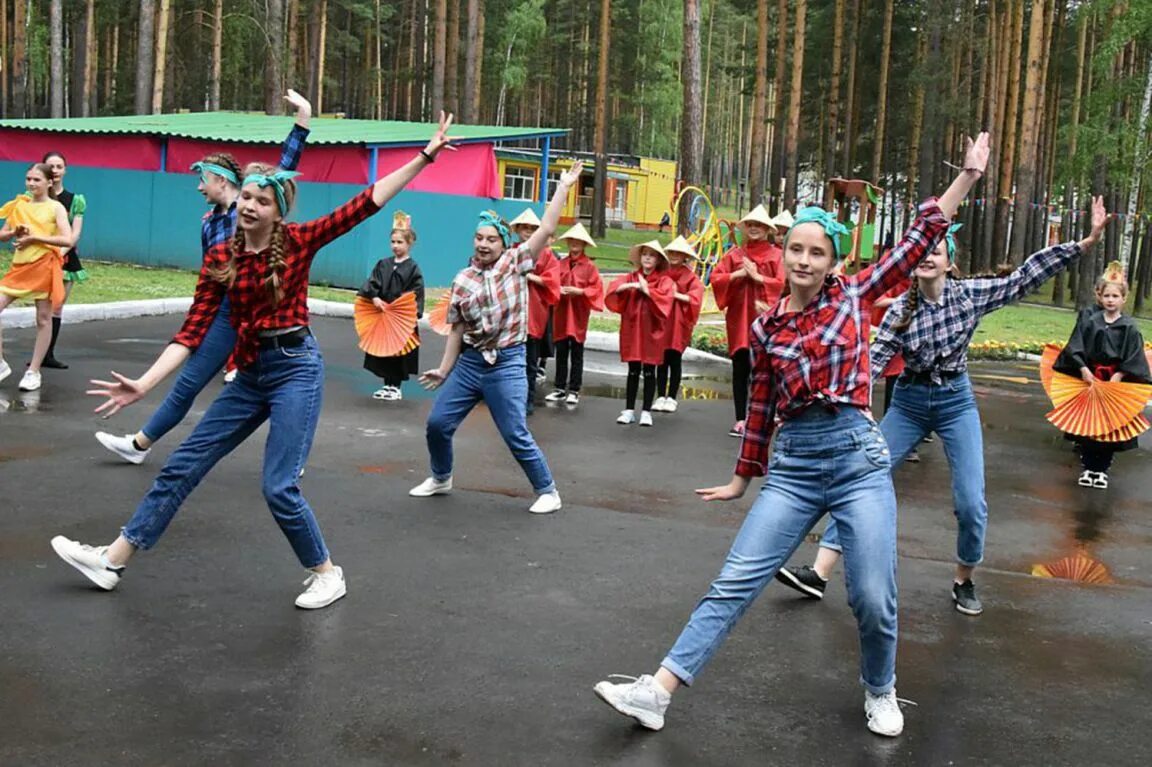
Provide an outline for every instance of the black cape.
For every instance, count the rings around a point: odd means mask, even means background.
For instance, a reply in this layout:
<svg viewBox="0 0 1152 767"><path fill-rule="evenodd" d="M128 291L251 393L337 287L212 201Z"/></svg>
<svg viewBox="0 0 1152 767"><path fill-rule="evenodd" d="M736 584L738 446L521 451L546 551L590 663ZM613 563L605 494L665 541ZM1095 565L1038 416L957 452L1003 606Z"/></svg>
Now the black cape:
<svg viewBox="0 0 1152 767"><path fill-rule="evenodd" d="M368 299L378 298L390 303L406 292L415 292L418 318L424 316L425 290L422 274L416 262L410 258L398 263L390 256L379 261L358 293L362 297ZM407 354L391 357L381 357L365 354L364 368L383 379L397 383L419 373L419 346ZM415 332L418 338L418 328Z"/></svg>

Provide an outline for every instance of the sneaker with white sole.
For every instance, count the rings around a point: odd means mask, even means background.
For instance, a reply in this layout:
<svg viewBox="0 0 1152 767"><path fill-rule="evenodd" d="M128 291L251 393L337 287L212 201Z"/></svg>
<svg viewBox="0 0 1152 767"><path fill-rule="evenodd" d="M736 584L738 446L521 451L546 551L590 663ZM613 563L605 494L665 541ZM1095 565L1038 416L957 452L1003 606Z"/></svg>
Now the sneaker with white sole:
<svg viewBox="0 0 1152 767"><path fill-rule="evenodd" d="M106 448L128 462L137 465L141 464L150 453L150 449L141 450L137 449L134 443L134 435L119 436L100 431L95 434L96 439Z"/></svg>
<svg viewBox="0 0 1152 767"><path fill-rule="evenodd" d="M0 382L7 378L11 375L12 371L11 367L4 359L0 358Z"/></svg>
<svg viewBox="0 0 1152 767"><path fill-rule="evenodd" d="M741 438L743 437L745 429L745 420L740 420L735 423L727 434L732 437Z"/></svg>
<svg viewBox="0 0 1152 767"><path fill-rule="evenodd" d="M970 578L961 583L953 583L952 593L955 609L962 614L974 616L979 615L983 612L983 606L976 594L975 586Z"/></svg>
<svg viewBox="0 0 1152 767"><path fill-rule="evenodd" d="M865 701L864 708L866 716L868 729L874 733L884 736L893 737L900 735L904 725L904 718L894 689L879 696L865 690Z"/></svg>
<svg viewBox="0 0 1152 767"><path fill-rule="evenodd" d="M678 406L677 402L674 398L666 397L664 404L664 412L671 413L677 412Z"/></svg>
<svg viewBox="0 0 1152 767"><path fill-rule="evenodd" d="M545 402L559 402L565 400L568 395L567 391L562 389L556 389L544 397Z"/></svg>
<svg viewBox="0 0 1152 767"><path fill-rule="evenodd" d="M83 544L59 535L52 538L51 545L58 556L102 589L108 591L115 589L121 578L125 568L111 566L106 559L107 546L95 547Z"/></svg>
<svg viewBox="0 0 1152 767"><path fill-rule="evenodd" d="M452 490L452 481L451 477L442 481L429 477L420 484L409 491L409 495L415 497L428 497L438 495L449 494Z"/></svg>
<svg viewBox="0 0 1152 767"><path fill-rule="evenodd" d="M624 409L620 414L616 420L616 424L627 425L632 424L636 422L636 417L633 409Z"/></svg>
<svg viewBox="0 0 1152 767"><path fill-rule="evenodd" d="M580 397L578 392L573 391L568 393L565 400L565 404L569 406L575 406L579 404Z"/></svg>
<svg viewBox="0 0 1152 767"><path fill-rule="evenodd" d="M651 427L653 424L653 420L652 415L650 411L642 411L639 418L639 425L642 427Z"/></svg>
<svg viewBox="0 0 1152 767"><path fill-rule="evenodd" d="M18 387L20 391L35 391L41 389L42 379L41 375L38 371L27 370L22 377Z"/></svg>
<svg viewBox="0 0 1152 767"><path fill-rule="evenodd" d="M528 510L535 514L545 514L552 513L561 509L562 505L558 491L554 490L550 492L541 494Z"/></svg>
<svg viewBox="0 0 1152 767"><path fill-rule="evenodd" d="M600 699L620 713L633 718L643 726L649 729L658 731L664 727L664 714L671 701L671 695L651 675L644 675L638 678L622 675L610 675L610 678L622 678L630 681L626 683L615 683L608 681L601 681L595 685L594 692Z"/></svg>
<svg viewBox="0 0 1152 767"><path fill-rule="evenodd" d="M665 412L665 407L666 397L657 397L653 403L651 409L652 412Z"/></svg>
<svg viewBox="0 0 1152 767"><path fill-rule="evenodd" d="M307 587L305 591L299 595L295 601L296 606L305 609L317 609L325 607L342 598L346 595L346 584L341 567L336 566L331 570L323 573L312 572L304 582Z"/></svg>
<svg viewBox="0 0 1152 767"><path fill-rule="evenodd" d="M829 582L823 578L810 566L803 566L798 568L783 567L776 573L775 580L813 599L823 599L824 593Z"/></svg>

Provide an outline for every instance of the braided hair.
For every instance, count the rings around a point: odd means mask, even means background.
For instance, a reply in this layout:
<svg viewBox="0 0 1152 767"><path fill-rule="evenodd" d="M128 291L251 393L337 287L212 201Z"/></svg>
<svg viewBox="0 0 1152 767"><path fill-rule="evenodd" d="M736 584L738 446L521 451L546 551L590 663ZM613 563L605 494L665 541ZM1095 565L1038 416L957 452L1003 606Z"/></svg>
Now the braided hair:
<svg viewBox="0 0 1152 767"><path fill-rule="evenodd" d="M233 172L237 179L243 179L243 174L242 169L235 158L230 153L222 152L220 153L211 153L203 157L200 162L219 166L227 169ZM231 183L226 180L227 183Z"/></svg>

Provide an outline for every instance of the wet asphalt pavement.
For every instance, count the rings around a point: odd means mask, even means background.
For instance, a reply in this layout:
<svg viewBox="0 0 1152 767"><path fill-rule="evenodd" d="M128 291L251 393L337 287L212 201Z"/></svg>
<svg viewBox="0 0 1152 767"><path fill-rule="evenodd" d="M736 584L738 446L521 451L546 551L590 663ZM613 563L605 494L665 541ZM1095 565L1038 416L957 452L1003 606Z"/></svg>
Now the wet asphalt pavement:
<svg viewBox="0 0 1152 767"><path fill-rule="evenodd" d="M623 385L622 365L606 354L590 354L588 392L577 410L541 407L530 422L559 482L565 509L547 518L527 514L531 490L481 407L457 433L456 493L444 498L412 499L405 494L428 469L422 428L431 400L408 383L403 403L372 401L376 381L361 368L350 321L321 319L315 325L328 364L324 412L303 485L350 587L347 599L319 612L298 611L291 605L305 577L263 503L259 485L262 433L224 460L194 493L156 550L138 555L116 593L99 592L56 558L47 542L58 533L93 544L111 541L170 452L195 423L217 388L203 394L191 416L139 467L120 463L91 437L95 430L135 431L160 400L162 392L107 422L92 416L85 381L110 369L140 374L180 323L177 316L65 326L59 353L73 368L46 372L41 393L17 395L18 371L0 387L0 765L637 765L1144 765L1152 762L1152 459L1146 449L1119 455L1107 492L1076 487L1077 457L1043 417L1047 405L1032 364L975 365L973 372L984 422L990 515L986 562L976 575L986 614L970 619L951 610L949 592L955 536L946 463L940 443L923 445L923 462L896 472L901 517L899 695L910 700L903 737L885 741L865 729L854 626L838 572L823 603L803 602L776 584L765 591L694 686L676 697L662 733L644 731L597 702L590 687L608 673L652 673L714 574L750 501L708 506L695 500L692 488L727 481L734 461L730 400L688 400L650 429L614 425L621 402L604 397ZM725 396L724 368L700 367L691 387L702 397ZM7 360L22 368L33 340L30 329L5 333ZM1031 576L1035 566L1086 572L1098 585ZM441 339L425 335L424 368L440 358ZM806 543L797 557L807 563L816 547Z"/></svg>

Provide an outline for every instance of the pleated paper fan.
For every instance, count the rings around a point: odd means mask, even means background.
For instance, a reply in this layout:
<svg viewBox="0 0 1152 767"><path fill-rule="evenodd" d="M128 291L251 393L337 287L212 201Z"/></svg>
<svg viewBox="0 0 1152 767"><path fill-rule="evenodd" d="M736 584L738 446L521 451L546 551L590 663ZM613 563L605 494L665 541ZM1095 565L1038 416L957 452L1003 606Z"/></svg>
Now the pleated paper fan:
<svg viewBox="0 0 1152 767"><path fill-rule="evenodd" d="M1053 373L1050 395L1055 408L1045 416L1056 427L1069 434L1097 439L1126 430L1142 412L1152 392L1152 385L1121 382L1097 381L1091 384L1077 378L1059 373Z"/></svg>
<svg viewBox="0 0 1152 767"><path fill-rule="evenodd" d="M380 311L372 301L358 296L354 306L354 320L356 331L360 339L359 348L372 356L387 357L403 355L419 346L419 339L415 332L417 321L417 310L415 294L407 291Z"/></svg>
<svg viewBox="0 0 1152 767"><path fill-rule="evenodd" d="M427 315L431 329L438 334L445 336L449 334L451 330L451 326L447 323L447 315L451 299L451 292L446 292Z"/></svg>
<svg viewBox="0 0 1152 767"><path fill-rule="evenodd" d="M1041 355L1040 374L1041 383L1045 391L1050 397L1052 396L1051 385L1054 373L1053 366L1055 362L1062 350L1061 346L1054 344L1046 344Z"/></svg>
<svg viewBox="0 0 1152 767"><path fill-rule="evenodd" d="M1054 562L1037 564L1032 566L1031 575L1038 577L1055 578L1095 584L1110 584L1114 581L1107 567L1098 561L1081 553L1063 558Z"/></svg>

